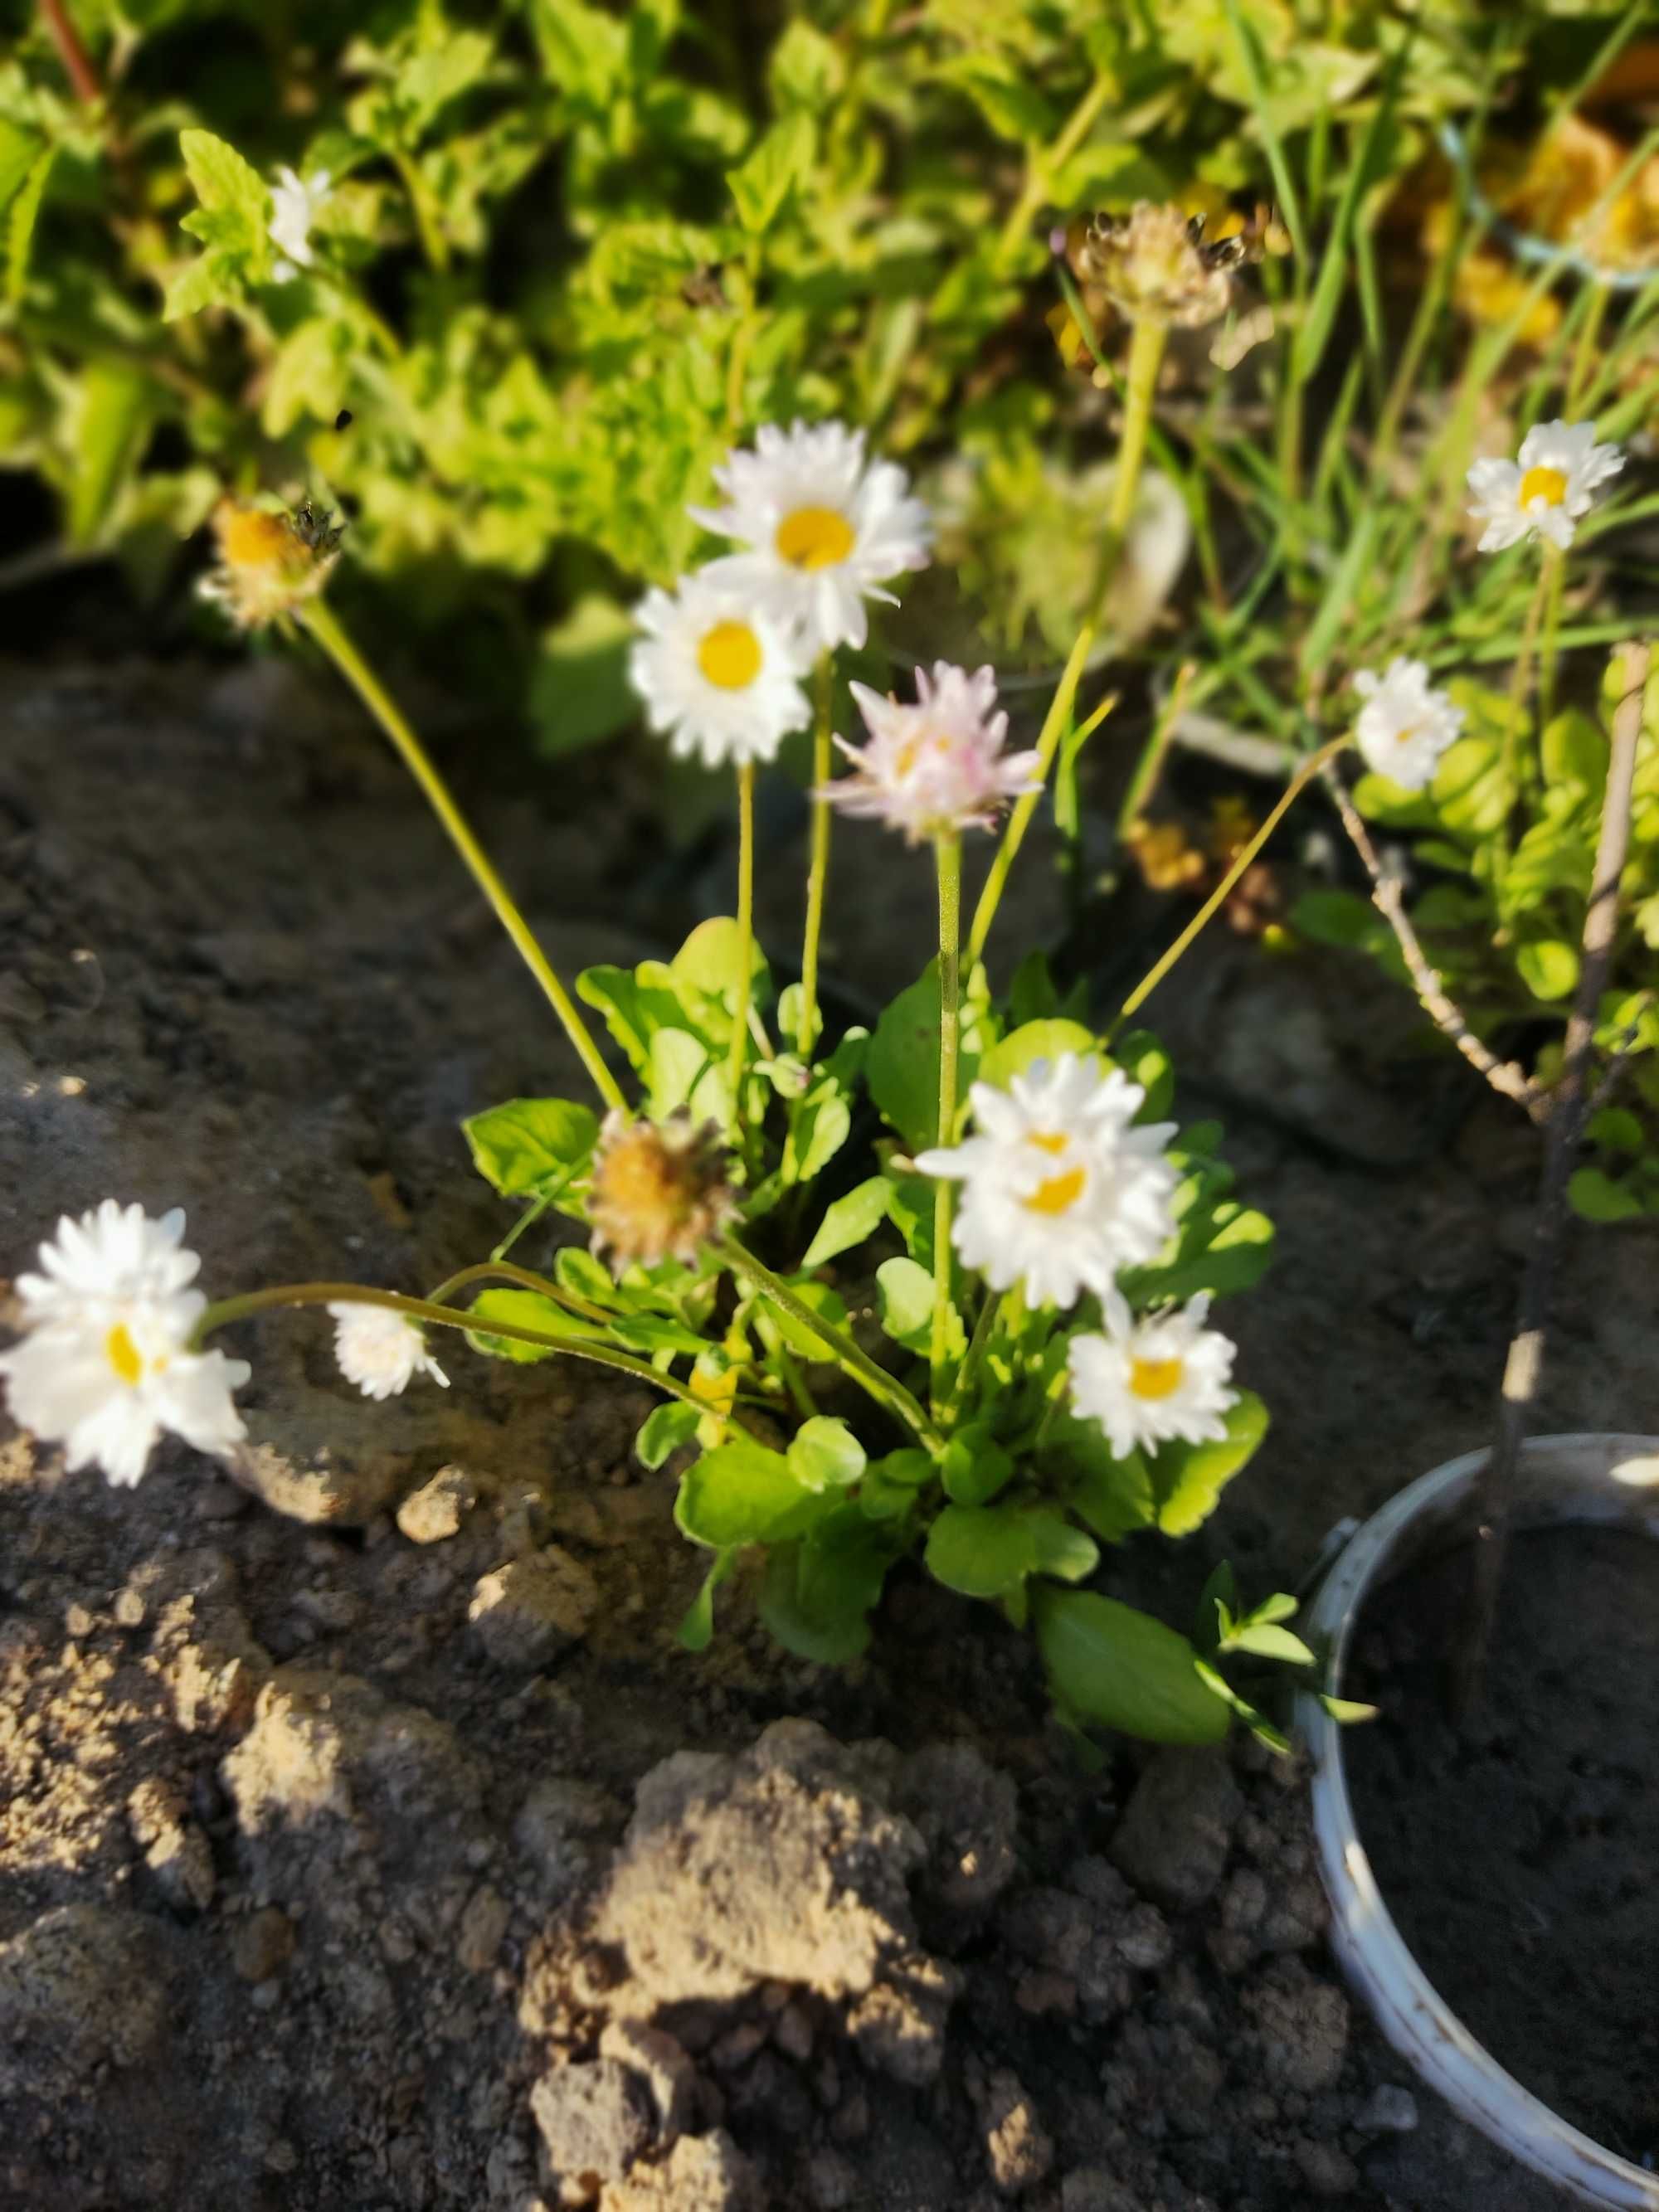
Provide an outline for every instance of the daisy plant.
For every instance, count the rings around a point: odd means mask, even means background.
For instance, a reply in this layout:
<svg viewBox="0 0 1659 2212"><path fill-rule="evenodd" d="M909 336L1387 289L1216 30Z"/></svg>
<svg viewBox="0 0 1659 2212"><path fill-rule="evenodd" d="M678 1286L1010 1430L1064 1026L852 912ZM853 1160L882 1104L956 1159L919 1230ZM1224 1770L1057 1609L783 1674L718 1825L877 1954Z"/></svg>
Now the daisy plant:
<svg viewBox="0 0 1659 2212"><path fill-rule="evenodd" d="M272 1285L204 1302L179 1218L112 1206L61 1230L19 1287L21 1340L0 1358L17 1417L119 1481L136 1480L163 1430L235 1464L245 1432L233 1398L250 1368L208 1340L280 1307L325 1308L343 1379L374 1400L466 1378L437 1340L449 1331L483 1358L597 1361L659 1396L637 1440L647 1468L677 1467L676 1520L708 1562L681 1637L707 1642L720 1585L743 1574L769 1628L793 1652L830 1662L860 1653L887 1575L906 1561L1033 1630L1061 1715L1164 1739L1214 1741L1237 1714L1279 1742L1236 1668L1312 1656L1284 1626L1290 1599L1244 1611L1224 1578L1212 1584L1192 1637L1092 1587L1104 1545L1195 1529L1261 1441L1267 1421L1211 1310L1251 1285L1268 1260L1271 1224L1233 1198L1213 1124L1179 1125L1168 1056L1121 1016L1102 1032L1032 955L999 990L987 960L1008 874L1064 741L1099 719L1077 708L1087 635L1079 641L1031 745L1014 744L993 671L937 663L884 692L855 684L856 738L819 718L799 977L779 993L751 930L754 778L812 717L806 682L866 633L866 601L927 558L929 519L900 471L835 423L763 433L714 472L727 502L701 517L739 546L639 602L630 670L649 727L672 750L734 771L742 834L738 915L706 919L671 957L557 975L416 735L346 633L325 592L340 535L325 517L231 502L220 511L211 592L239 623L302 634L336 663L402 757L539 986L591 1080L593 1098L521 1097L475 1113L464 1126L474 1163L516 1216L491 1251L423 1293L333 1281ZM938 884L939 936L923 971L873 1022L827 1036L813 985L833 816L892 839L891 866L925 848ZM992 859L972 915L962 912L963 848L982 839Z"/></svg>

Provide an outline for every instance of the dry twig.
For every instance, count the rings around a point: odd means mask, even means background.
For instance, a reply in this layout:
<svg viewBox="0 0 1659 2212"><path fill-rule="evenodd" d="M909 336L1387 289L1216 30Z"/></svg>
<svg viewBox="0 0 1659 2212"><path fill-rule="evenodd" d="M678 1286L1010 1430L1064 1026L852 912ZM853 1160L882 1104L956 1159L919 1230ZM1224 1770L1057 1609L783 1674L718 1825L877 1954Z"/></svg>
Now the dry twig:
<svg viewBox="0 0 1659 2212"><path fill-rule="evenodd" d="M1373 902L1387 921L1399 945L1419 1000L1437 1026L1498 1091L1522 1107L1534 1121L1545 1123L1550 1115L1550 1094L1529 1079L1517 1064L1500 1060L1470 1029L1462 1012L1445 991L1437 974L1428 960L1405 909L1402 886L1384 867L1364 822L1332 763L1323 771L1347 834L1371 878Z"/></svg>

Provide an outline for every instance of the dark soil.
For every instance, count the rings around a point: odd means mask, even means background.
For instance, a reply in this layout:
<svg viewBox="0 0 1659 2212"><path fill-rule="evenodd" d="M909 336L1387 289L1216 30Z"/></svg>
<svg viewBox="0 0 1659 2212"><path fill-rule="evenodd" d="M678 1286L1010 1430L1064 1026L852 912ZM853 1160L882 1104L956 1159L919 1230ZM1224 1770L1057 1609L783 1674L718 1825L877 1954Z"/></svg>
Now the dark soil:
<svg viewBox="0 0 1659 2212"><path fill-rule="evenodd" d="M1653 1988L1659 1949L1659 1793L1653 1782L1659 1767L1659 1547L1639 1534L1576 1528L1519 1534L1511 1545L1484 1709L1475 1727L1460 1734L1446 1723L1443 1692L1449 1638L1467 1583L1467 1558L1455 1553L1405 1573L1373 1602L1363 1633L1357 1692L1382 1706L1382 1719L1351 1740L1349 1765L1359 1828L1389 1910L1434 1984L1479 2038L1519 2081L1598 2142L1638 2164L1659 2153L1659 2014Z"/></svg>
<svg viewBox="0 0 1659 2212"><path fill-rule="evenodd" d="M734 1583L711 1650L692 1660L672 1638L701 1571L671 1524L672 1480L633 1462L642 1393L586 1372L452 1358L453 1386L374 1407L342 1384L319 1316L245 1326L252 1454L236 1480L173 1444L128 1492L0 1427L0 2212L538 2212L597 2200L605 2212L1295 2212L1331 2201L1402 2212L1541 2212L1556 2199L1437 2107L1353 2014L1328 1965L1297 1778L1260 1759L1153 1758L1120 1744L1091 1777L1051 1726L1029 1645L992 1613L901 1577L867 1662L841 1673L781 1658ZM579 1090L574 1060L382 748L346 702L277 660L0 673L0 1267L15 1273L58 1216L109 1194L185 1207L212 1291L324 1273L415 1289L489 1248L504 1217L467 1166L459 1118L506 1096ZM1483 1434L1536 1163L1532 1138L1473 1088L1450 1139L1415 1121L1408 1171L1355 1157L1358 1091L1375 1090L1361 971L1280 963L1224 944L1197 960L1156 1019L1182 1028L1191 1115L1224 1098L1243 1191L1279 1223L1278 1272L1225 1315L1275 1432L1199 1539L1115 1553L1103 1585L1182 1620L1215 1557L1230 1554L1250 1591L1295 1586L1330 1528ZM664 854L652 754L602 753L538 778L464 728L447 744L459 785L560 967L663 952L729 890L719 848L687 870ZM1652 1239L1610 1234L1569 1255L1545 1425L1659 1429L1645 1307ZM895 918L926 869L873 831L838 842L831 940L841 972L876 989L901 965ZM797 878L799 810L770 794L771 860ZM1036 871L1012 938L1053 913L1052 878ZM1275 1041L1288 1023L1305 1042L1293 1086Z"/></svg>

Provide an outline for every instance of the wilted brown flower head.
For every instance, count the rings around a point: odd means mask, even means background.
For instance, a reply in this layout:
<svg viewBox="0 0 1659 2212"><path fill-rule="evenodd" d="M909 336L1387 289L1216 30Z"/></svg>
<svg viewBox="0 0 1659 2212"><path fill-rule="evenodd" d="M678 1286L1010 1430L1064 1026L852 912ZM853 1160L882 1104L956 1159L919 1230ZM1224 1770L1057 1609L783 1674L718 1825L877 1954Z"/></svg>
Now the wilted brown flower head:
<svg viewBox="0 0 1659 2212"><path fill-rule="evenodd" d="M593 1229L590 1245L596 1255L606 1254L617 1276L635 1263L649 1266L670 1256L690 1263L704 1243L717 1234L736 1213L735 1196L726 1177L728 1153L716 1123L692 1124L688 1110L682 1108L661 1123L627 1120L615 1110L606 1117L595 1155L587 1212Z"/></svg>
<svg viewBox="0 0 1659 2212"><path fill-rule="evenodd" d="M286 613L320 591L335 561L343 529L305 502L292 513L278 513L227 497L214 512L213 525L218 545L218 562L201 586L203 595L223 605L240 628L258 628Z"/></svg>
<svg viewBox="0 0 1659 2212"><path fill-rule="evenodd" d="M1206 219L1201 215L1188 216L1175 205L1140 201L1127 217L1097 216L1079 239L1071 256L1079 281L1099 289L1118 313L1129 319L1196 329L1222 319L1234 302L1236 272L1261 260L1265 253L1287 251L1289 240L1269 210L1261 207L1249 221L1229 218L1223 235L1206 240Z"/></svg>

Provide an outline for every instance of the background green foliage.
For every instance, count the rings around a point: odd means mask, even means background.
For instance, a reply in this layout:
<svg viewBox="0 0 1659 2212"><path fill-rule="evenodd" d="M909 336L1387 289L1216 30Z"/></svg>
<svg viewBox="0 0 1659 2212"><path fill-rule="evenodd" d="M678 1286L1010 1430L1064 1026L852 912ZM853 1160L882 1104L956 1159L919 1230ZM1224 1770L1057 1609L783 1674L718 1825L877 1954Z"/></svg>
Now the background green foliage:
<svg viewBox="0 0 1659 2212"><path fill-rule="evenodd" d="M1582 51L1583 26L1450 5L1419 24L1372 4L1297 10L1285 0L1212 0L1178 9L1011 0L693 9L655 0L610 10L581 0L391 0L364 9L324 0L77 0L71 11L106 99L86 105L33 11L15 0L0 15L0 455L51 485L70 550L118 549L139 589L159 593L223 481L336 496L350 510L356 564L382 579L411 633L475 691L529 708L550 744L584 742L626 720L621 610L642 580L665 580L696 551L685 501L708 495L710 462L760 421L839 412L901 457L968 456L989 485L980 533L1030 597L1033 454L1066 456L1097 395L1062 368L1042 316L1053 300L1045 227L1058 216L1204 183L1225 191L1268 191L1296 136L1322 161L1373 124L1388 86L1387 131L1369 136L1368 191L1404 172L1441 118L1468 112L1509 63ZM266 229L270 182L282 164L332 180L311 268L283 283Z"/></svg>

